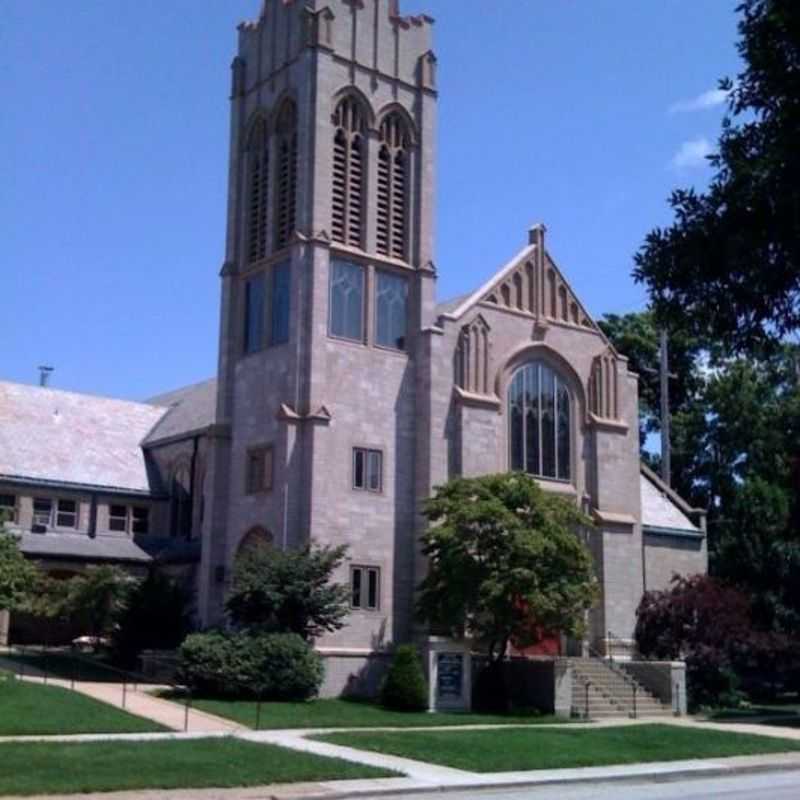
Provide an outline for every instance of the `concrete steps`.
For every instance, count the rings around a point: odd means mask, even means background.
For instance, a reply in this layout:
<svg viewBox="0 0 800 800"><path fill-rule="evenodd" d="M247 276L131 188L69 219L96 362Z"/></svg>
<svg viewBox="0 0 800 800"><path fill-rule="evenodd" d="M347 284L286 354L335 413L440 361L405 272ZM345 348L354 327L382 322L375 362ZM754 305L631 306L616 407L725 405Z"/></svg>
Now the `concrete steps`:
<svg viewBox="0 0 800 800"><path fill-rule="evenodd" d="M599 658L569 659L573 674L572 693L572 715L593 718L622 717L645 717L672 716L672 709L662 703L632 677L626 676L611 665Z"/></svg>

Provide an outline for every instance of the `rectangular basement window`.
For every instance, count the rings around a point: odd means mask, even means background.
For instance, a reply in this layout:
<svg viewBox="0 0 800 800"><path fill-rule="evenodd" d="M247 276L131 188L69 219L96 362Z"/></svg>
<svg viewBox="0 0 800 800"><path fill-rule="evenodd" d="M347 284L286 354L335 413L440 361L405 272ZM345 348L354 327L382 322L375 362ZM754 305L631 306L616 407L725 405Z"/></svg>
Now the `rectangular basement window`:
<svg viewBox="0 0 800 800"><path fill-rule="evenodd" d="M351 608L367 610L379 610L379 601L380 569L377 567L351 566Z"/></svg>
<svg viewBox="0 0 800 800"><path fill-rule="evenodd" d="M17 516L16 495L10 494L0 494L0 522L17 522Z"/></svg>
<svg viewBox="0 0 800 800"><path fill-rule="evenodd" d="M66 528L77 528L78 518L78 506L77 502L73 500L59 499L57 507L56 523L57 527Z"/></svg>
<svg viewBox="0 0 800 800"><path fill-rule="evenodd" d="M34 498L33 505L33 521L35 525L39 525L50 526L52 517L52 500L49 498Z"/></svg>
<svg viewBox="0 0 800 800"><path fill-rule="evenodd" d="M127 532L128 526L128 510L126 505L111 505L109 508L109 531Z"/></svg>

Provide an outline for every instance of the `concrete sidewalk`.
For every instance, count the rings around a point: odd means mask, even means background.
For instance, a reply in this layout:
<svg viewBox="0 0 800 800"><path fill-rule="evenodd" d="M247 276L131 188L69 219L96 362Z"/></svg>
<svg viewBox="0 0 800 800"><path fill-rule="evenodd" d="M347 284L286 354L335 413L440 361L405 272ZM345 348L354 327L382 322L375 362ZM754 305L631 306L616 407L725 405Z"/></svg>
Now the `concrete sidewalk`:
<svg viewBox="0 0 800 800"><path fill-rule="evenodd" d="M47 678L46 684L75 691L133 714L150 720L174 731L194 733L232 733L239 730L244 730L244 727L232 721L203 712L190 706L187 716L185 705L154 696L152 692L169 687L131 683L126 684L107 682L70 681L56 678ZM26 682L45 683L44 677L30 674L20 678Z"/></svg>
<svg viewBox="0 0 800 800"><path fill-rule="evenodd" d="M369 798L387 795L425 793L458 789L489 789L494 788L551 786L587 783L631 782L649 780L661 782L678 780L682 778L753 774L776 771L800 771L800 755L747 756L718 759L665 762L620 766L482 774L450 770L461 774L457 780L453 775L438 781L434 775L411 777L286 784L228 789L141 790L90 794L27 796L25 800L98 800L343 800L347 798ZM16 797L5 797L4 800L23 800Z"/></svg>

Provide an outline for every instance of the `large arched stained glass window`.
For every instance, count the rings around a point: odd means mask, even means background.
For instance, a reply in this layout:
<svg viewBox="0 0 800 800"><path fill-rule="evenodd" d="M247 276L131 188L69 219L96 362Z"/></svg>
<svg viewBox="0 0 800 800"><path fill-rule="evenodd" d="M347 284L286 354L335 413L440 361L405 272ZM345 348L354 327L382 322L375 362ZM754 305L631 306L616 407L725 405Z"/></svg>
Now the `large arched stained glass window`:
<svg viewBox="0 0 800 800"><path fill-rule="evenodd" d="M518 369L513 378L508 392L510 464L512 470L523 471L536 476L568 481L571 477L571 395L565 383L555 371L542 362L533 361Z"/></svg>

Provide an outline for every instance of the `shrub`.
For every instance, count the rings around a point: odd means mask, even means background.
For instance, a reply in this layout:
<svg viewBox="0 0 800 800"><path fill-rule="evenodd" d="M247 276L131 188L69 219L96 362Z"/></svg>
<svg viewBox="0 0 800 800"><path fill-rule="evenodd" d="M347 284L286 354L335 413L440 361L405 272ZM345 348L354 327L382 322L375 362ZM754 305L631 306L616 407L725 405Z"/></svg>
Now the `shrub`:
<svg viewBox="0 0 800 800"><path fill-rule="evenodd" d="M645 592L638 609L635 636L638 648L642 655L662 659L684 659L687 667L687 686L690 706L736 705L741 701L739 671L745 657L762 649L760 642L762 635L752 629L749 598L741 592L712 577L699 575L687 578L674 578L669 590Z"/></svg>
<svg viewBox="0 0 800 800"><path fill-rule="evenodd" d="M302 700L310 698L318 692L324 673L321 657L297 633L252 635L240 633L209 632L189 636L181 646L179 676L192 690L203 695L231 697L259 697L266 700Z"/></svg>
<svg viewBox="0 0 800 800"><path fill-rule="evenodd" d="M381 704L388 709L403 711L415 711L428 710L428 687L423 671L422 664L417 651L413 645L404 645L397 648L393 661L382 687L381 694Z"/></svg>

